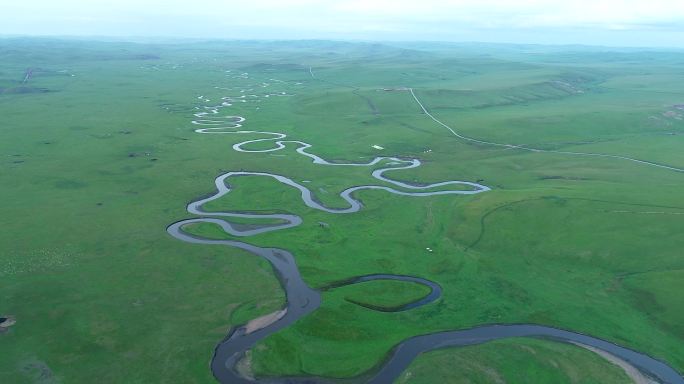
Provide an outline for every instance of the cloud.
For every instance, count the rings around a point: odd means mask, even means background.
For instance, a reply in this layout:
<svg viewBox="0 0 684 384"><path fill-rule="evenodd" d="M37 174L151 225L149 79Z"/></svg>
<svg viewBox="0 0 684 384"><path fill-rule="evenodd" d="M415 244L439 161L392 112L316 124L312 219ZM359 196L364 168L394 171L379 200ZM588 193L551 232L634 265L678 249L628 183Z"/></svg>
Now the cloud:
<svg viewBox="0 0 684 384"><path fill-rule="evenodd" d="M150 0L34 0L30 1L6 1L0 4L0 33L14 33L116 35L130 34L143 35L189 35L193 37L303 37L419 39L456 38L460 36L491 38L497 30L502 34L506 31L520 32L544 30L548 33L587 29L612 33L621 31L662 30L684 33L684 1L680 0L395 0L210 0L185 1Z"/></svg>

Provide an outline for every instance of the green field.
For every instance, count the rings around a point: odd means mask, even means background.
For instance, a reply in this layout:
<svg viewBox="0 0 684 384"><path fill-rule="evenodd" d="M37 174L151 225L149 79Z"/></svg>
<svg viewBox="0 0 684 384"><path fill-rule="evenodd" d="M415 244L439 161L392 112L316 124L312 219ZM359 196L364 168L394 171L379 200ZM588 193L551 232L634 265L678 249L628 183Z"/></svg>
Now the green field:
<svg viewBox="0 0 684 384"><path fill-rule="evenodd" d="M269 263L233 248L186 244L166 234L167 225L189 217L185 204L214 190L213 178L226 171L270 172L306 182L318 200L330 207L346 206L338 193L351 186L380 183L368 168L324 167L295 152L295 144L273 153L238 153L230 146L260 135L199 135L191 123L197 107L219 103L222 97L254 93L260 102L236 102L224 111L245 117L244 129L282 133L313 145L309 151L331 161L366 162L377 156L415 157L424 162L420 168L386 173L388 177L417 183L464 180L486 184L492 191L470 196L403 197L380 191L357 192L365 207L356 214L334 215L309 208L300 201L299 192L268 178L243 177L230 181L235 190L205 209L295 213L304 219L302 226L245 238L248 243L291 250L307 283L317 289L357 276L381 273L418 276L439 283L444 295L436 302L407 312L377 312L366 306L393 308L425 296L427 288L412 283L370 282L323 292L322 308L257 345L249 357L255 376L310 375L351 378L379 365L395 345L409 336L496 323L537 323L588 334L649 354L684 372L684 195L684 172L616 158L529 151L461 140L423 114L409 92L383 89L411 87L429 112L467 138L547 150L616 155L684 169L684 52L527 46L347 43L319 41L267 42L233 41L129 43L17 38L0 40L0 195L4 227L0 234L0 317L12 315L18 322L0 335L0 383L213 383L209 363L216 345L232 327L281 308L286 300ZM420 356L399 381L403 383L495 382L604 383L629 382L623 371L594 353L572 346L537 340L513 339L471 347L436 351ZM213 225L201 224L190 229L208 238L232 238ZM257 142L248 149L267 149L273 144Z"/></svg>
<svg viewBox="0 0 684 384"><path fill-rule="evenodd" d="M428 353L419 357L397 382L402 384L437 383L564 383L600 384L605 383L633 383L620 368L608 365L597 359L595 355L578 347L530 339L512 339L505 341L497 341L479 346L452 350L448 349ZM458 367L457 372L453 367Z"/></svg>

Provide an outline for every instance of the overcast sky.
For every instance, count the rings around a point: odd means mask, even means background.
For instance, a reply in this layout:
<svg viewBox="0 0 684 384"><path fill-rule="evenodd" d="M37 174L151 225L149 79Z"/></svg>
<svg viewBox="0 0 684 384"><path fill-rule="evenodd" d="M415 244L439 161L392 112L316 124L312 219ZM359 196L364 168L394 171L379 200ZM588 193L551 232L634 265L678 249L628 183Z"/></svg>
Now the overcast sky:
<svg viewBox="0 0 684 384"><path fill-rule="evenodd" d="M419 40L611 45L626 46L671 46L684 47L684 0L294 0L58 0L0 0L0 34L115 36L200 37L239 39L249 38L284 39L319 38L377 40Z"/></svg>

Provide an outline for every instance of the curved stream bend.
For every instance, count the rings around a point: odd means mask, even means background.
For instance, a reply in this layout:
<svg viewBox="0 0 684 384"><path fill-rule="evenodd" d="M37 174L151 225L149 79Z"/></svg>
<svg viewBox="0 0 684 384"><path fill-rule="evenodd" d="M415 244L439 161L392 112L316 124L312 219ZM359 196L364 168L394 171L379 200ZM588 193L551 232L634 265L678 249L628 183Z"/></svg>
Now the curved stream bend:
<svg viewBox="0 0 684 384"><path fill-rule="evenodd" d="M329 208L316 201L308 188L284 176L257 172L229 172L217 177L215 181L217 192L212 196L190 203L187 208L189 213L205 217L179 221L169 226L166 231L175 238L190 243L210 245L224 245L244 250L269 261L286 293L287 301L285 310L269 323L252 330L243 325L232 329L228 336L216 347L210 366L214 375L221 383L253 383L258 381L238 373L237 364L258 341L306 316L320 306L321 294L307 285L302 278L292 254L283 249L260 247L236 240L215 240L196 237L184 231L183 226L199 223L213 223L221 226L226 232L236 236L248 236L298 226L303 221L299 216L290 214L256 214L237 212L204 212L201 207L206 203L218 199L231 191L225 181L231 177L250 176L271 177L300 191L303 202L312 208L335 214L358 212L363 205L351 195L356 191L367 189L381 189L391 193L409 196L428 196L446 194L476 194L490 190L485 185L464 181L449 181L426 185L413 185L386 178L382 175L389 170L416 168L421 165L418 159L409 160L390 157L377 157L369 163L359 164L332 163L305 151L312 146L306 142L281 140L287 136L281 133L254 131L235 131L245 119L238 116L217 116L221 107L205 107L208 111L195 114L197 118L192 124L210 127L197 129L197 133L232 134L265 134L273 137L246 141L233 145L234 150L242 152L271 152L285 148L285 142L298 144L297 152L312 159L314 163L333 166L372 166L386 159L390 167L373 170L372 175L377 179L414 192L405 192L389 187L373 185L359 186L346 189L339 195L349 204L348 208L337 209ZM371 383L392 383L420 353L440 348L478 344L513 337L542 337L564 342L573 342L591 346L621 358L641 371L665 384L684 384L684 379L673 369L662 362L645 355L593 337L540 325L488 325L470 329L429 334L406 339L394 348L389 358L377 369L350 381L365 381ZM368 275L333 284L326 289L372 280L387 279L411 281L429 286L432 292L425 297L395 310L404 311L431 303L441 296L441 288L435 283L418 277L389 275ZM276 219L285 223L247 229L220 218L228 217ZM280 383L320 383L334 380L315 377L291 378L262 379L257 382ZM244 145L262 141L273 141L276 147L264 150L245 150ZM466 185L474 190L416 191L448 185Z"/></svg>
<svg viewBox="0 0 684 384"><path fill-rule="evenodd" d="M217 347L211 362L212 372L220 383L322 383L332 381L325 378L287 378L256 380L241 375L236 368L237 364L258 341L288 326L317 309L321 303L321 296L319 292L311 288L303 281L292 254L282 249L259 247L239 241L227 240L213 240L198 238L184 232L182 227L189 224L211 221L212 219L199 218L180 221L167 228L168 233L180 240L191 243L211 245L225 245L241 249L268 260L271 264L286 294L287 301L285 314L274 322L248 334L245 326L235 327ZM510 324L508 325L488 325L465 330L449 331L413 337L403 341L394 348L389 357L378 369L358 379L375 384L390 383L397 379L419 354L433 350L449 347L476 345L492 341L515 337L542 337L562 342L583 344L602 350L627 362L645 374L661 383L670 384L684 384L684 379L675 370L664 363L649 356L590 336L550 327L531 324ZM411 281L426 283L434 290L427 296L398 310L406 310L430 303L439 298L441 290L435 290L436 284L420 278L411 278ZM388 279L405 280L406 276L384 275L371 275L352 279L347 283L335 284L334 287L377 279Z"/></svg>
<svg viewBox="0 0 684 384"><path fill-rule="evenodd" d="M401 312L413 309L433 302L441 297L442 288L436 283L426 279L413 276L386 274L374 274L368 275L360 276L334 283L322 289L327 292L332 289L354 284L372 281L383 280L401 281L415 283L428 287L430 291L427 295L419 299L391 309L373 306L350 300L347 301L373 310L385 312Z"/></svg>

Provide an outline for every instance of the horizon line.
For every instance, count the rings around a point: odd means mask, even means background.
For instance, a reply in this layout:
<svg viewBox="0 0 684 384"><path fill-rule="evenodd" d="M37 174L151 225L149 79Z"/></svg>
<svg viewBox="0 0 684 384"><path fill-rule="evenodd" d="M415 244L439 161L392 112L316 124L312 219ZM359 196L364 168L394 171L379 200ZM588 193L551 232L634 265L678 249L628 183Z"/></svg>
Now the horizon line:
<svg viewBox="0 0 684 384"><path fill-rule="evenodd" d="M536 47L572 47L618 49L645 50L684 51L684 47L672 46L658 46L573 43L546 43L474 40L451 40L417 39L413 40L401 39L392 40L382 39L340 38L335 37L321 38L280 38L274 37L270 38L262 37L203 37L148 35L112 35L60 34L26 34L0 33L0 39L27 38L42 39L73 40L132 43L142 44L147 43L160 43L167 44L194 41L215 42L219 41L232 42L242 41L251 42L304 42L308 41L325 42L389 44L407 43L449 44L460 45L470 44L475 45L498 45Z"/></svg>

